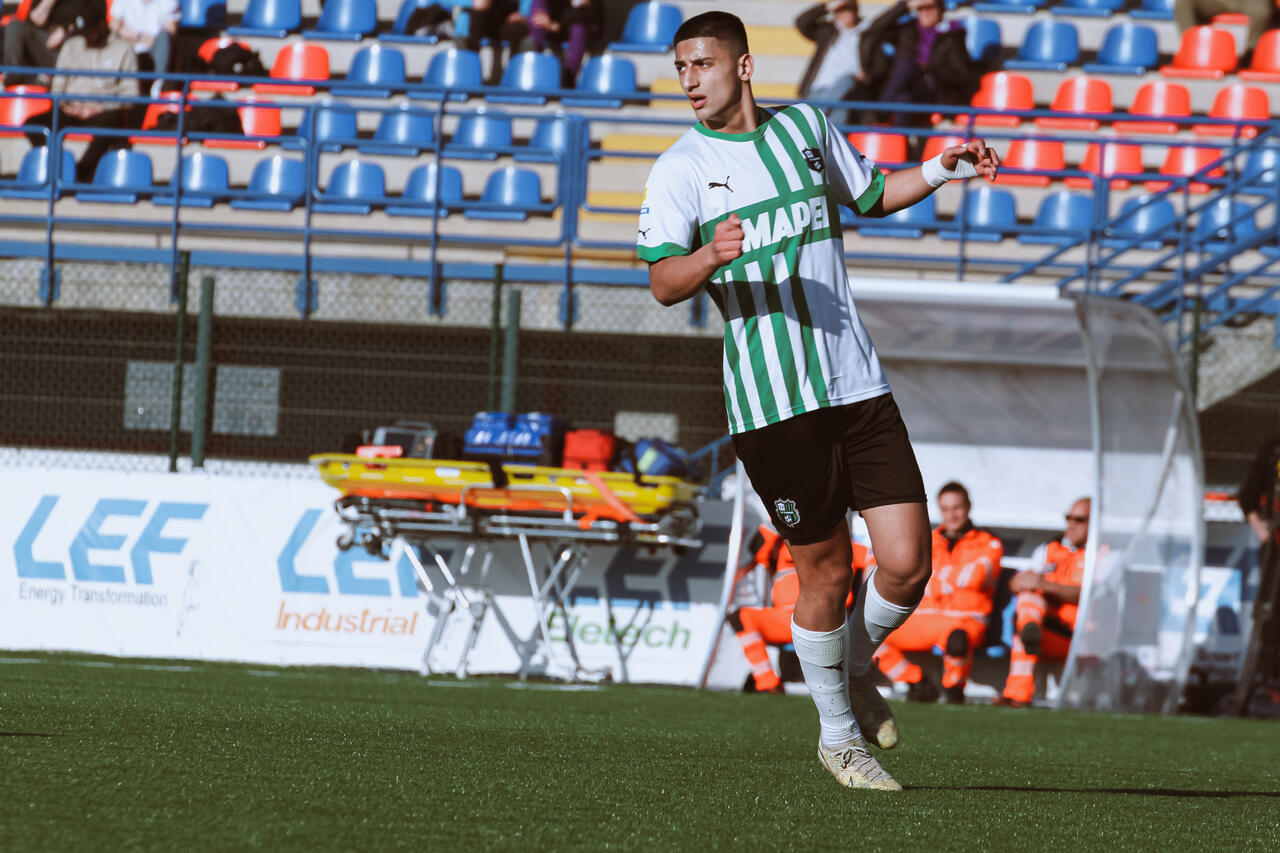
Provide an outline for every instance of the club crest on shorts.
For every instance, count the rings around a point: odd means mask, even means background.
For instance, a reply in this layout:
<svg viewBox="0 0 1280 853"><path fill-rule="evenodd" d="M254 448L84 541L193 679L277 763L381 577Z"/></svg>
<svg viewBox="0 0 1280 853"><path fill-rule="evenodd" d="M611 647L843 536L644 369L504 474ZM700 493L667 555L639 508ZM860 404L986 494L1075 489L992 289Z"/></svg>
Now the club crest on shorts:
<svg viewBox="0 0 1280 853"><path fill-rule="evenodd" d="M774 504L779 520L788 526L793 527L800 522L800 514L793 499L776 499Z"/></svg>
<svg viewBox="0 0 1280 853"><path fill-rule="evenodd" d="M802 153L806 163L810 169L816 172L821 173L825 171L825 163L818 148L814 147L802 148Z"/></svg>

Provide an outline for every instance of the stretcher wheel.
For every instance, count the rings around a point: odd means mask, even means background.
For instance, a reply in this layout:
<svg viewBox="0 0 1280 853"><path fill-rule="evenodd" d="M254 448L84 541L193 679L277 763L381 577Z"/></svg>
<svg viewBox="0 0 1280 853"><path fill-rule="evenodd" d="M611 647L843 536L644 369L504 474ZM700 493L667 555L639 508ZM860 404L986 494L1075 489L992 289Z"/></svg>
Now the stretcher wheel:
<svg viewBox="0 0 1280 853"><path fill-rule="evenodd" d="M354 545L354 535L350 531L339 535L336 540L336 546L339 550L344 552L349 550Z"/></svg>
<svg viewBox="0 0 1280 853"><path fill-rule="evenodd" d="M363 545L368 554L375 557L381 557L383 553L383 542L381 537L376 535L370 535L364 539Z"/></svg>

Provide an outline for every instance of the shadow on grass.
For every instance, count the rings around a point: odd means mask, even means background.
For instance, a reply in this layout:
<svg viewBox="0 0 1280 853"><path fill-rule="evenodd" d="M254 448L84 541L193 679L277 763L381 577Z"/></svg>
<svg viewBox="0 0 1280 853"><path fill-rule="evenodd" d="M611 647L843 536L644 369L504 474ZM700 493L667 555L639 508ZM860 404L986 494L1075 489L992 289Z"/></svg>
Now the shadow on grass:
<svg viewBox="0 0 1280 853"><path fill-rule="evenodd" d="M12 737L13 738L27 737L38 738L51 738L56 736L48 733L24 732L10 732L0 731L0 738Z"/></svg>
<svg viewBox="0 0 1280 853"><path fill-rule="evenodd" d="M1208 791L1155 788L1100 788L1096 789L1074 788L976 785L978 786L910 786L909 790L934 791L960 791L1021 792L1063 794L1067 793L1133 795L1198 798L1224 799L1246 797L1280 798L1280 791Z"/></svg>

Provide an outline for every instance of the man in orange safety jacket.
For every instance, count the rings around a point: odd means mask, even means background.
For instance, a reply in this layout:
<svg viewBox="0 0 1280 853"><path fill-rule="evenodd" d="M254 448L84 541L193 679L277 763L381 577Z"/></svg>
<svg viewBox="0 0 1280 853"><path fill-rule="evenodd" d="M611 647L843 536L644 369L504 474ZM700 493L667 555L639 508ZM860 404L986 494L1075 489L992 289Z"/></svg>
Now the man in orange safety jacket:
<svg viewBox="0 0 1280 853"><path fill-rule="evenodd" d="M942 522L932 533L932 574L922 601L906 622L887 637L875 657L880 670L893 681L907 684L909 701L935 702L939 695L938 687L927 678L921 667L905 659L904 651L929 651L939 645L944 651L942 684L948 702L962 703L976 648L983 642L1003 557L1003 543L990 532L974 526L970 518L971 503L966 487L954 481L944 484L936 495Z"/></svg>

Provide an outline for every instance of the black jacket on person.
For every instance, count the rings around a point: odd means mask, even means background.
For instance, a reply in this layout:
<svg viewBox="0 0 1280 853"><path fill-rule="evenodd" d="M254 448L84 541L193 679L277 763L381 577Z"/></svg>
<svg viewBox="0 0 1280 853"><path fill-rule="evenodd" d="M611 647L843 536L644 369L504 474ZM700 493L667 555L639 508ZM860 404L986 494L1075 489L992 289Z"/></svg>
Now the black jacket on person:
<svg viewBox="0 0 1280 853"><path fill-rule="evenodd" d="M977 91L981 76L981 69L971 58L965 41L966 33L962 24L954 21L943 20L934 41L927 64L922 70L927 78L931 79L936 102L942 104L967 105ZM878 91L895 62L914 61L918 40L917 22L904 2L899 2L875 19L863 34L861 41L861 61L866 72ZM893 46L892 57L883 49L886 44Z"/></svg>
<svg viewBox="0 0 1280 853"><path fill-rule="evenodd" d="M838 35L838 29L828 15L825 3L819 2L805 9L795 20L794 25L803 37L815 43L815 51L800 81L798 92L800 98L807 98L813 82L830 47Z"/></svg>
<svg viewBox="0 0 1280 853"><path fill-rule="evenodd" d="M1280 511L1277 481L1280 476L1280 435L1267 441L1260 446L1250 467L1246 478L1240 487L1237 497L1241 510L1246 514L1257 511L1263 519L1271 519Z"/></svg>

